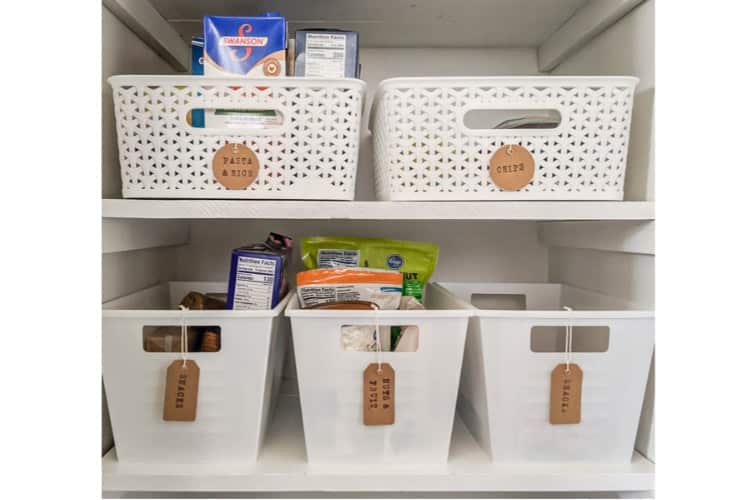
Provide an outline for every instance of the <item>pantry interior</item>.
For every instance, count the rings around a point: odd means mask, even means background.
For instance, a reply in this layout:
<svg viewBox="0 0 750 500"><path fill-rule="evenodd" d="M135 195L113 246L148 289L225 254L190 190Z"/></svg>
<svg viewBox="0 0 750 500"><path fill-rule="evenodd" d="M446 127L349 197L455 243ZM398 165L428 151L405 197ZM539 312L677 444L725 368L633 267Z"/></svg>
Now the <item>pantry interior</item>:
<svg viewBox="0 0 750 500"><path fill-rule="evenodd" d="M654 0L407 0L210 2L206 0L104 0L102 12L102 198L102 301L107 302L165 281L226 281L230 250L252 241L262 241L269 231L295 236L344 235L426 241L440 245L440 259L432 280L438 282L498 282L559 283L603 294L644 310L654 309L654 26ZM195 200L123 199L111 88L107 80L112 74L180 74L189 70L190 37L201 32L201 18L207 14L245 15L278 10L289 19L289 29L324 27L358 30L360 37L360 60L368 91L362 123L355 201ZM630 75L641 79L635 91L624 201L497 201L397 202L375 201L372 137L368 129L370 105L380 82L386 78L416 76L509 76L514 75ZM624 466L582 465L487 468L472 437L458 422L453 433L448 472L415 469L407 474L373 470L366 474L343 474L335 470L310 471L307 467L296 393L297 383L292 350L284 365L282 395L257 468L242 474L207 466L177 471L122 467L115 459L106 401L103 397L103 490L109 495L155 492L309 493L318 492L414 492L554 494L584 492L623 495L654 490L653 361L631 464ZM299 250L295 250L292 273L301 269Z"/></svg>

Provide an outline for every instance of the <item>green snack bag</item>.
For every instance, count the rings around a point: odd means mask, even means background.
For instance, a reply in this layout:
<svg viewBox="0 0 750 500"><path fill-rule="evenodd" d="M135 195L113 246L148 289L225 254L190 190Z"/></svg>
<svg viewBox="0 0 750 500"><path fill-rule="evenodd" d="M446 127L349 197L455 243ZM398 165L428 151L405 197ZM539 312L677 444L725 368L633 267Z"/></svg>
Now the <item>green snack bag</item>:
<svg viewBox="0 0 750 500"><path fill-rule="evenodd" d="M301 248L303 263L307 269L338 267L367 267L400 271L403 275L403 294L422 300L424 287L434 270L438 259L439 247L435 244L408 241L349 237L310 237L302 239Z"/></svg>
<svg viewBox="0 0 750 500"><path fill-rule="evenodd" d="M301 239L301 249L302 259L306 269L313 269L339 267L364 267L362 256L362 249L365 239L359 238L317 237L309 237Z"/></svg>
<svg viewBox="0 0 750 500"><path fill-rule="evenodd" d="M421 303L423 296L423 290L428 280L433 273L436 266L439 250L437 245L426 243L392 240L379 240L375 239L367 242L366 249L366 266L377 268L397 270L402 272L404 278L403 285L403 295L416 297Z"/></svg>

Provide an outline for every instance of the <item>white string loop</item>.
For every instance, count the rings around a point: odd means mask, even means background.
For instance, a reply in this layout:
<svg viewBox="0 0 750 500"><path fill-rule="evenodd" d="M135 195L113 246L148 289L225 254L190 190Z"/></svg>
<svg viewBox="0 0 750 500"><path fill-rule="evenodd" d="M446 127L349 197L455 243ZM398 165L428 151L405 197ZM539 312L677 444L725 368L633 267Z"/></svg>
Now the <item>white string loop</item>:
<svg viewBox="0 0 750 500"><path fill-rule="evenodd" d="M378 309L377 305L373 303L371 306L372 310L373 308L375 329L376 351L376 361L378 366L377 371L378 375L382 373L381 348L381 344L379 330L379 318L377 313Z"/></svg>
<svg viewBox="0 0 750 500"><path fill-rule="evenodd" d="M570 366L572 355L572 313L568 319L568 323L565 328L565 346L566 364L565 373L568 374L570 373ZM573 311L572 307L566 306L562 308L569 312Z"/></svg>
<svg viewBox="0 0 750 500"><path fill-rule="evenodd" d="M188 341L186 320L184 312L190 309L180 304L179 308L181 312L180 316L181 322L180 350L182 360L182 364L183 368L186 366L188 346Z"/></svg>

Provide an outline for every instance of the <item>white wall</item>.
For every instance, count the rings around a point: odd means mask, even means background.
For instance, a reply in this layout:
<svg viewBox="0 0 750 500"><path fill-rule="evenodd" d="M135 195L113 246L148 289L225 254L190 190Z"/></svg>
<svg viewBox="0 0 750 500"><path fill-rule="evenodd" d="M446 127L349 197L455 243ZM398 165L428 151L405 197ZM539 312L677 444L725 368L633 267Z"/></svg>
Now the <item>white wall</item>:
<svg viewBox="0 0 750 500"><path fill-rule="evenodd" d="M556 247L550 250L549 269L550 281L569 284L625 300L643 308L652 308L654 304L654 255L635 254L585 249L563 248Z"/></svg>
<svg viewBox="0 0 750 500"><path fill-rule="evenodd" d="M111 88L105 80L111 75L125 73L173 73L174 70L113 15L106 8L102 9L102 198L120 198L121 183ZM168 278L172 271L172 262L169 258L170 249L163 248L103 255L102 270L102 300L106 301L145 287L162 279ZM106 452L114 444L103 390L102 395L102 453Z"/></svg>
<svg viewBox="0 0 750 500"><path fill-rule="evenodd" d="M191 244L176 248L174 256L178 268L176 276L177 280L225 281L228 277L231 250L241 245L264 240L269 231L292 235L296 241L292 264L292 276L300 269L299 242L302 236L329 235L342 235L391 238L433 242L440 246L439 264L432 279L448 281L545 281L547 277L547 249L538 242L535 223L529 222L417 221L286 221L209 220L191 222Z"/></svg>

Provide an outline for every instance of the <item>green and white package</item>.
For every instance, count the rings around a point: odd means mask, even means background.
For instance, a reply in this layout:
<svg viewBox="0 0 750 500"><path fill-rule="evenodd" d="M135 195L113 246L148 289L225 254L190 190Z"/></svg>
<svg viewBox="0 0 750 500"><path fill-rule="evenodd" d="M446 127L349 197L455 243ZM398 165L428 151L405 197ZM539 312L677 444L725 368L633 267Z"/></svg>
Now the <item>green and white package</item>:
<svg viewBox="0 0 750 500"><path fill-rule="evenodd" d="M367 267L380 269L399 270L403 275L403 295L422 300L424 287L436 267L439 252L439 248L436 244L409 241L347 237L308 237L301 240L302 261L307 269L338 267Z"/></svg>

